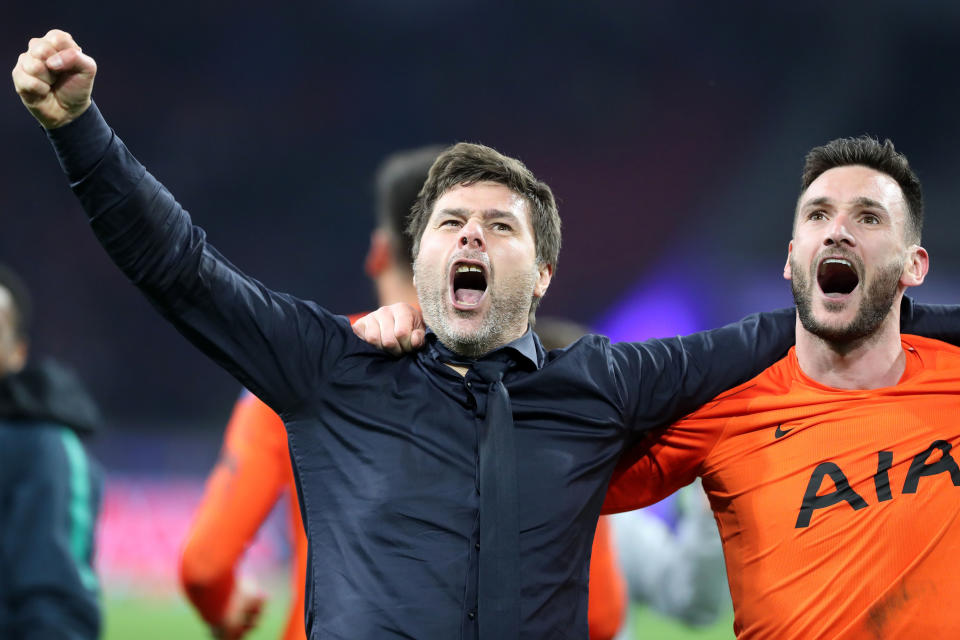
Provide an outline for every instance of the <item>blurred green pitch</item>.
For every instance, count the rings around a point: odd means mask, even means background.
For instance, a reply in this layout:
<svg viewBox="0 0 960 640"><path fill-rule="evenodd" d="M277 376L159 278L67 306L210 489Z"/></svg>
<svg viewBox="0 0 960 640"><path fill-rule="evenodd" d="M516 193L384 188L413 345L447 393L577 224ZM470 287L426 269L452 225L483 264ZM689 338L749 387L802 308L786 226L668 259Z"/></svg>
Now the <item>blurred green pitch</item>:
<svg viewBox="0 0 960 640"><path fill-rule="evenodd" d="M211 636L198 616L183 599L167 597L157 598L139 598L113 597L106 600L106 624L103 640L209 640ZM701 629L690 629L641 607L635 607L633 621L634 637L638 640L732 640L732 613L727 615L717 624ZM269 599L259 627L245 637L251 640L277 640L285 621L288 593Z"/></svg>

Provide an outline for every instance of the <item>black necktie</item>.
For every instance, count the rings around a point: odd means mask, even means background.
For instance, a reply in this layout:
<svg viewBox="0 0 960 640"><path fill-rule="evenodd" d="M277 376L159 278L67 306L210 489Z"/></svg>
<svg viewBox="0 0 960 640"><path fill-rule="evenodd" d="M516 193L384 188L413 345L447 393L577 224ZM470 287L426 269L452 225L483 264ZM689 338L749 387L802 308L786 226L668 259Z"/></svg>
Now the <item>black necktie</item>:
<svg viewBox="0 0 960 640"><path fill-rule="evenodd" d="M489 383L485 423L480 439L479 465L480 469L480 531L478 607L479 640L513 640L519 638L520 616L518 492L517 467L514 427L509 395L502 380L512 362L491 360L476 362L472 369L484 382Z"/></svg>

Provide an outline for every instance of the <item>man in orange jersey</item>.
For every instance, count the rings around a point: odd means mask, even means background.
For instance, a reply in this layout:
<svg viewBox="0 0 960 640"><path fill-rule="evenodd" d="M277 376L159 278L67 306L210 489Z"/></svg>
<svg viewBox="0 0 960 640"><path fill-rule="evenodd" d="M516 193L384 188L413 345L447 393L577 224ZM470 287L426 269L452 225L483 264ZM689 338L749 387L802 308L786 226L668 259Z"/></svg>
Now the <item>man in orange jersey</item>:
<svg viewBox="0 0 960 640"><path fill-rule="evenodd" d="M286 431L279 416L253 395L245 391L237 403L225 433L222 456L212 473L181 556L180 577L187 596L219 638L240 638L255 625L266 597L251 584L235 580L235 570L240 557L284 490L288 499L294 563L291 608L283 636L284 640L304 639L304 588L306 580L307 547L288 450ZM417 295L412 283L411 239L404 231L407 216L435 158L443 148L430 146L393 154L381 164L375 180L377 221L365 262L365 271L374 283L380 304L403 302L416 306ZM625 585L613 551L612 537L606 519L601 517L593 545L588 612L591 640L608 640L616 635L624 618L626 606ZM579 335L557 344L549 344L551 321L545 320L537 325L546 348L564 347ZM553 323L562 336L563 323Z"/></svg>
<svg viewBox="0 0 960 640"><path fill-rule="evenodd" d="M620 467L609 489L606 511L645 507L701 476L723 539L738 638L814 639L951 637L958 626L952 604L960 594L960 578L951 565L960 552L960 471L951 449L960 443L955 414L960 402L960 349L935 340L900 334L901 314L913 312L909 301L901 307L905 289L922 283L928 269L928 253L919 245L923 216L920 184L906 160L890 143L862 138L835 140L808 153L784 275L791 283L798 311L795 346L783 360L640 445Z"/></svg>

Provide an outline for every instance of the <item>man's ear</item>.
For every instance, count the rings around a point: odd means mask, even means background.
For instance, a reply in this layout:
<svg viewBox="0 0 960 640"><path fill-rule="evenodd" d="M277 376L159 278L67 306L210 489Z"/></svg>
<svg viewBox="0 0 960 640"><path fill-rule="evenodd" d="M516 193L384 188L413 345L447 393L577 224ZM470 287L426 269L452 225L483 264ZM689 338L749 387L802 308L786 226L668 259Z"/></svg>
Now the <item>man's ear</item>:
<svg viewBox="0 0 960 640"><path fill-rule="evenodd" d="M785 265L783 271L783 278L787 280L792 280L792 271L790 263L790 257L792 253L792 239L788 245L788 253Z"/></svg>
<svg viewBox="0 0 960 640"><path fill-rule="evenodd" d="M553 271L553 267L550 263L537 264L538 272L538 278L534 290L534 296L541 299L545 294L551 282Z"/></svg>
<svg viewBox="0 0 960 640"><path fill-rule="evenodd" d="M393 249L389 236L383 229L375 229L371 234L370 245L365 259L364 268L366 275L372 279L380 275L389 265L391 261Z"/></svg>
<svg viewBox="0 0 960 640"><path fill-rule="evenodd" d="M927 251L922 247L918 245L912 245L909 250L900 279L900 283L906 287L918 286L922 284L929 269L929 256Z"/></svg>

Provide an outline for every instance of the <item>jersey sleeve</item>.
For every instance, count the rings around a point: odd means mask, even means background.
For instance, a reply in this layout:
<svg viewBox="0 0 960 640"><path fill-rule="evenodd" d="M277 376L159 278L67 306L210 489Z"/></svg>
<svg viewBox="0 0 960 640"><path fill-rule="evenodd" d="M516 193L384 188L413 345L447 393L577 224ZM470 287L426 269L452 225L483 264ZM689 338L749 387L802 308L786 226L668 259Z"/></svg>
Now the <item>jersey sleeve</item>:
<svg viewBox="0 0 960 640"><path fill-rule="evenodd" d="M240 380L242 384L278 411L298 405L305 396L315 390L318 377L351 346L356 349L360 341L354 337L346 321L311 303L272 290L240 271L208 244L204 230L192 224L191 218L173 196L137 161L92 105L80 118L63 127L48 132L72 188L89 217L93 231L113 261L163 315L191 342Z"/></svg>
<svg viewBox="0 0 960 640"><path fill-rule="evenodd" d="M711 418L695 414L666 428L652 432L623 455L611 479L603 508L603 513L615 513L644 507L659 501L694 481L699 474L707 456L719 438L726 420L722 418Z"/></svg>
<svg viewBox="0 0 960 640"><path fill-rule="evenodd" d="M283 424L277 415L253 395L245 394L237 403L227 428L221 456L210 476L183 549L180 564L180 579L185 592L204 620L213 625L220 624L234 586L236 568L244 552L269 514L286 484L289 463L286 435Z"/></svg>
<svg viewBox="0 0 960 640"><path fill-rule="evenodd" d="M651 340L640 343L619 343L612 345L614 357L614 370L621 395L625 400L625 423L635 438L647 430L665 426L692 412L717 395L750 379L782 358L795 343L795 314L793 308L751 315L741 321L716 329L668 339Z"/></svg>

